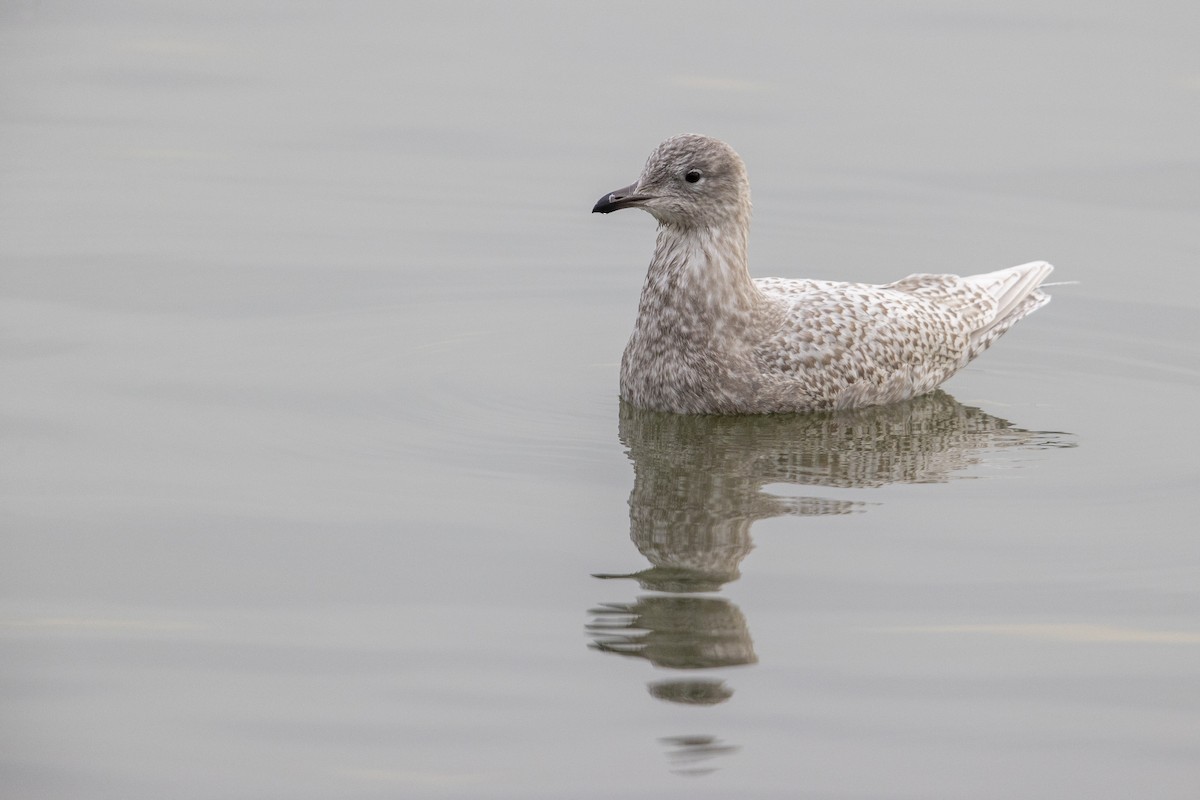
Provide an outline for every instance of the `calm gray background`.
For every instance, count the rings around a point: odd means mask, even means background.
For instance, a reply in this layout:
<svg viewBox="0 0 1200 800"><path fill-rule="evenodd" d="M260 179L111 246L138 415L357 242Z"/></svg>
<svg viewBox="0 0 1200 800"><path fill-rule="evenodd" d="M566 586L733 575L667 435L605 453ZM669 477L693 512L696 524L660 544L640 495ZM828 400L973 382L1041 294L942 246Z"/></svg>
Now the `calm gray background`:
<svg viewBox="0 0 1200 800"><path fill-rule="evenodd" d="M1193 798L1200 778L1200 542L1196 535L1200 390L1200 51L1194 2L756 3L13 2L0 8L0 788L10 798L727 798ZM726 138L747 159L756 197L753 274L886 281L917 271L981 272L1043 257L1057 264L1055 299L934 396L915 404L839 417L688 421L620 410L616 372L655 232L646 214L589 215L598 196L633 180L658 140L688 130Z"/></svg>

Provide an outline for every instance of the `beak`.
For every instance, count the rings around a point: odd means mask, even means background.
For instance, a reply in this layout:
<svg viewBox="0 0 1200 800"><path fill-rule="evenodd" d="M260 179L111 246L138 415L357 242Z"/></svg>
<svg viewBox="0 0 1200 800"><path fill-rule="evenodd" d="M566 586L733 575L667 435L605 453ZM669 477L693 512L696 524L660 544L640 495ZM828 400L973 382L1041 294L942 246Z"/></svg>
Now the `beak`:
<svg viewBox="0 0 1200 800"><path fill-rule="evenodd" d="M635 183L609 193L600 198L592 209L592 213L608 213L629 207L636 206L649 199L649 195L639 195L634 193L639 184Z"/></svg>

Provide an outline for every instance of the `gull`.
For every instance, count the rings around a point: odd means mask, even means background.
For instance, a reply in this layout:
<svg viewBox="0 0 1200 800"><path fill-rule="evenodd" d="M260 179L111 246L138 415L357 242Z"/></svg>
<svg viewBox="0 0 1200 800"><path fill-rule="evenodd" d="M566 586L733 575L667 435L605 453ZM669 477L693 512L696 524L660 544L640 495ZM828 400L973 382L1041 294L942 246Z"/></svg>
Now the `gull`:
<svg viewBox="0 0 1200 800"><path fill-rule="evenodd" d="M636 407L683 414L751 414L828 411L899 402L932 391L987 348L1016 322L1050 301L1039 287L1054 267L1042 260L978 275L916 274L882 285L804 279L750 278L747 255L751 203L748 177L742 158L726 143L700 134L685 134L668 139L655 148L636 183L604 195L593 207L595 214L640 207L658 220L656 245L642 290L635 327L621 360L620 397Z"/></svg>

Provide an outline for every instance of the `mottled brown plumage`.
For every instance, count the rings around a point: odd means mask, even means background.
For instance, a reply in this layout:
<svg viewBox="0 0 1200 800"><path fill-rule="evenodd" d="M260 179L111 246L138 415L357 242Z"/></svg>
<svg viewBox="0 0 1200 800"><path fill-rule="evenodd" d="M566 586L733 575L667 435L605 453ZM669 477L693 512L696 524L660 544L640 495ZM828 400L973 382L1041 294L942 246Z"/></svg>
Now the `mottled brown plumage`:
<svg viewBox="0 0 1200 800"><path fill-rule="evenodd" d="M621 397L636 406L680 413L740 414L844 409L900 401L931 391L974 358L1019 320L1050 300L1038 287L1053 268L1045 261L978 275L913 275L887 285L773 278L751 280L746 263L751 204L748 179L742 160L728 144L704 136L687 134L666 140L651 155L637 183L602 197L593 210L604 213L628 207L644 208L660 222L656 246L641 295L637 322L621 363Z"/></svg>

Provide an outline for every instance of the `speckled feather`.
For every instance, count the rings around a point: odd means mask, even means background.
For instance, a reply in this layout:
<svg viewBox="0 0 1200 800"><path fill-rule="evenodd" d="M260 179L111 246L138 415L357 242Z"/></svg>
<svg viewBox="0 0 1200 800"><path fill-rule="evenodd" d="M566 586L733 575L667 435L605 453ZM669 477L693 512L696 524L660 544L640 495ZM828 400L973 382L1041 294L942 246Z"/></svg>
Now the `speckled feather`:
<svg viewBox="0 0 1200 800"><path fill-rule="evenodd" d="M750 212L749 184L741 158L725 142L689 133L665 141L652 154L637 183L602 197L593 210L605 213L627 207L643 207L660 221L656 247L642 292L636 325L621 362L621 397L636 406L680 413L759 413L831 410L897 402L931 391L993 343L1016 322L1050 300L1038 287L1053 268L1043 261L979 275L913 275L885 285L774 278L750 279L746 257Z"/></svg>

